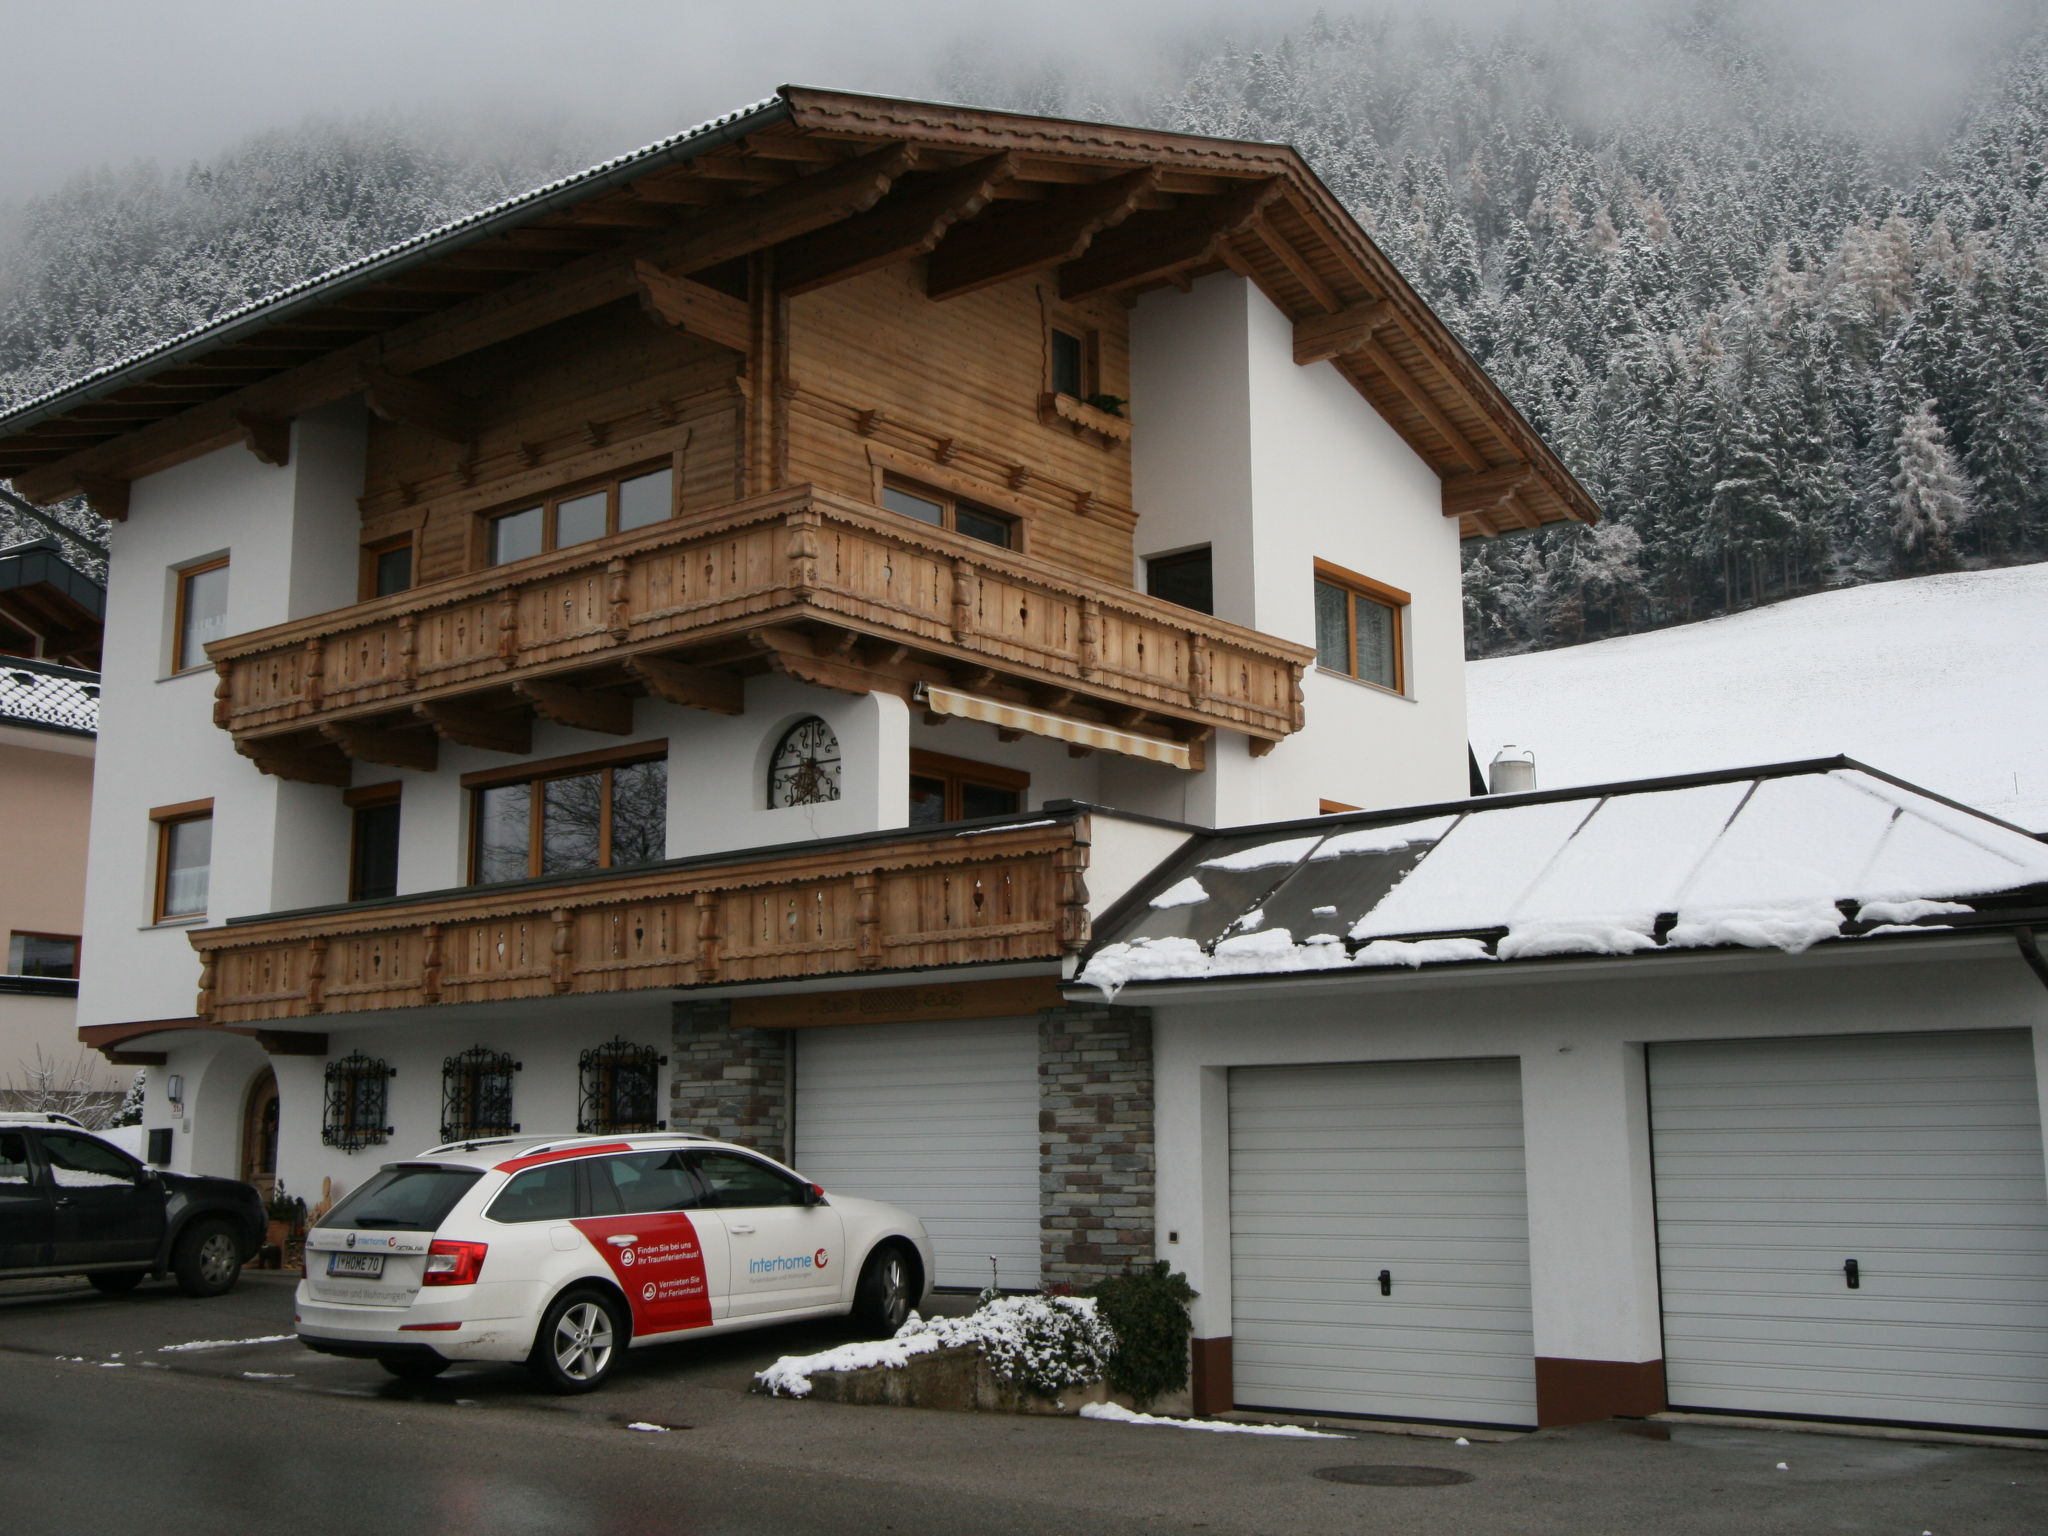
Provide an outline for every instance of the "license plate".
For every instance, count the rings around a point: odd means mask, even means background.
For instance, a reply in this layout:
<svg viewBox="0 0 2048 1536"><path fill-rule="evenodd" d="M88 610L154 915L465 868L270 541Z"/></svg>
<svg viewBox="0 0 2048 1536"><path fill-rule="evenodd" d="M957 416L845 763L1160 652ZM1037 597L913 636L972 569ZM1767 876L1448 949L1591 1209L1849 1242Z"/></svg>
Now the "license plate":
<svg viewBox="0 0 2048 1536"><path fill-rule="evenodd" d="M329 1256L328 1271L329 1275L344 1275L368 1277L381 1277L385 1255L336 1252Z"/></svg>

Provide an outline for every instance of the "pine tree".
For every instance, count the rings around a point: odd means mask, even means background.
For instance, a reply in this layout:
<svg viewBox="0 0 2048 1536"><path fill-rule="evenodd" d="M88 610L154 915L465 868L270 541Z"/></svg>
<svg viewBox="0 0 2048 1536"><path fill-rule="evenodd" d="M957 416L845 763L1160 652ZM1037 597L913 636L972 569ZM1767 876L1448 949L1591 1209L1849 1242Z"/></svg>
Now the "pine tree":
<svg viewBox="0 0 2048 1536"><path fill-rule="evenodd" d="M1898 469L1891 481L1892 535L1902 570L1931 571L1953 568L1956 562L1955 534L1971 515L1971 491L1950 450L1932 400L1927 400L1902 420L1894 445Z"/></svg>

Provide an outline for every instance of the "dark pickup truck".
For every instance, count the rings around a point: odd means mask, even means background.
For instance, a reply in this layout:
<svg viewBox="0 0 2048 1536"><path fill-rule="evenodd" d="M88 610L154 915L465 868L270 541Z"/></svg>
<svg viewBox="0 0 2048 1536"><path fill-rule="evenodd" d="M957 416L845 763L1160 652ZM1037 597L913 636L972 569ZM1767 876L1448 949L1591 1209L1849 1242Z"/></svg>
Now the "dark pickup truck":
<svg viewBox="0 0 2048 1536"><path fill-rule="evenodd" d="M186 1295L209 1296L227 1292L262 1242L266 1216L255 1188L230 1179L181 1175L148 1168L108 1142L58 1120L9 1115L0 1119L0 1278L79 1274L105 1294L125 1293L146 1277L172 1274Z"/></svg>

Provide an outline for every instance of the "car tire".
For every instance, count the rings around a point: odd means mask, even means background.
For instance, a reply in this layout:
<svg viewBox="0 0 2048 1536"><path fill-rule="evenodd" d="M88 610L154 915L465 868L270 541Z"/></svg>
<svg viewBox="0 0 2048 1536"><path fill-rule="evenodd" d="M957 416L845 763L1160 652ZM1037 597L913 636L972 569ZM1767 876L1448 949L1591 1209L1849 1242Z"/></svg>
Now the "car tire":
<svg viewBox="0 0 2048 1536"><path fill-rule="evenodd" d="M147 1275L146 1270L123 1270L91 1273L86 1277L90 1285L101 1294L111 1296L125 1295L133 1291Z"/></svg>
<svg viewBox="0 0 2048 1536"><path fill-rule="evenodd" d="M892 1242L877 1248L865 1262L856 1287L852 1318L857 1327L878 1337L892 1337L907 1320L913 1304L913 1262L902 1246Z"/></svg>
<svg viewBox="0 0 2048 1536"><path fill-rule="evenodd" d="M581 1288L559 1295L545 1312L528 1359L529 1369L546 1390L565 1395L595 1391L608 1379L629 1338L628 1321L623 1307L610 1294Z"/></svg>
<svg viewBox="0 0 2048 1536"><path fill-rule="evenodd" d="M222 1295L234 1287L242 1267L242 1255L232 1227L225 1221L203 1219L195 1221L180 1234L173 1251L172 1268L181 1291L187 1296L206 1297Z"/></svg>
<svg viewBox="0 0 2048 1536"><path fill-rule="evenodd" d="M451 1362L442 1358L421 1356L379 1358L378 1364L388 1373L401 1381L416 1382L428 1381L437 1377L447 1370Z"/></svg>

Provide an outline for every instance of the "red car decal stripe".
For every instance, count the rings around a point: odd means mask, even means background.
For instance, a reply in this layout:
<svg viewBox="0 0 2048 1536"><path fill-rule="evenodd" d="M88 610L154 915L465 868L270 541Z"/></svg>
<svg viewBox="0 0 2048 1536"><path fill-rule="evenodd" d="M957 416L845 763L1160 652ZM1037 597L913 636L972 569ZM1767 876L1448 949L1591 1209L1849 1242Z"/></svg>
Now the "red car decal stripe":
<svg viewBox="0 0 2048 1536"><path fill-rule="evenodd" d="M595 1144L539 1153L511 1160L495 1165L496 1171L515 1173L528 1168L569 1159L593 1156L599 1154L631 1151L630 1145L625 1143L609 1144Z"/></svg>
<svg viewBox="0 0 2048 1536"><path fill-rule="evenodd" d="M680 1212L577 1218L572 1223L604 1258L630 1305L635 1336L708 1326L713 1319L703 1251L690 1216ZM631 1242L614 1242L614 1238L630 1238Z"/></svg>

